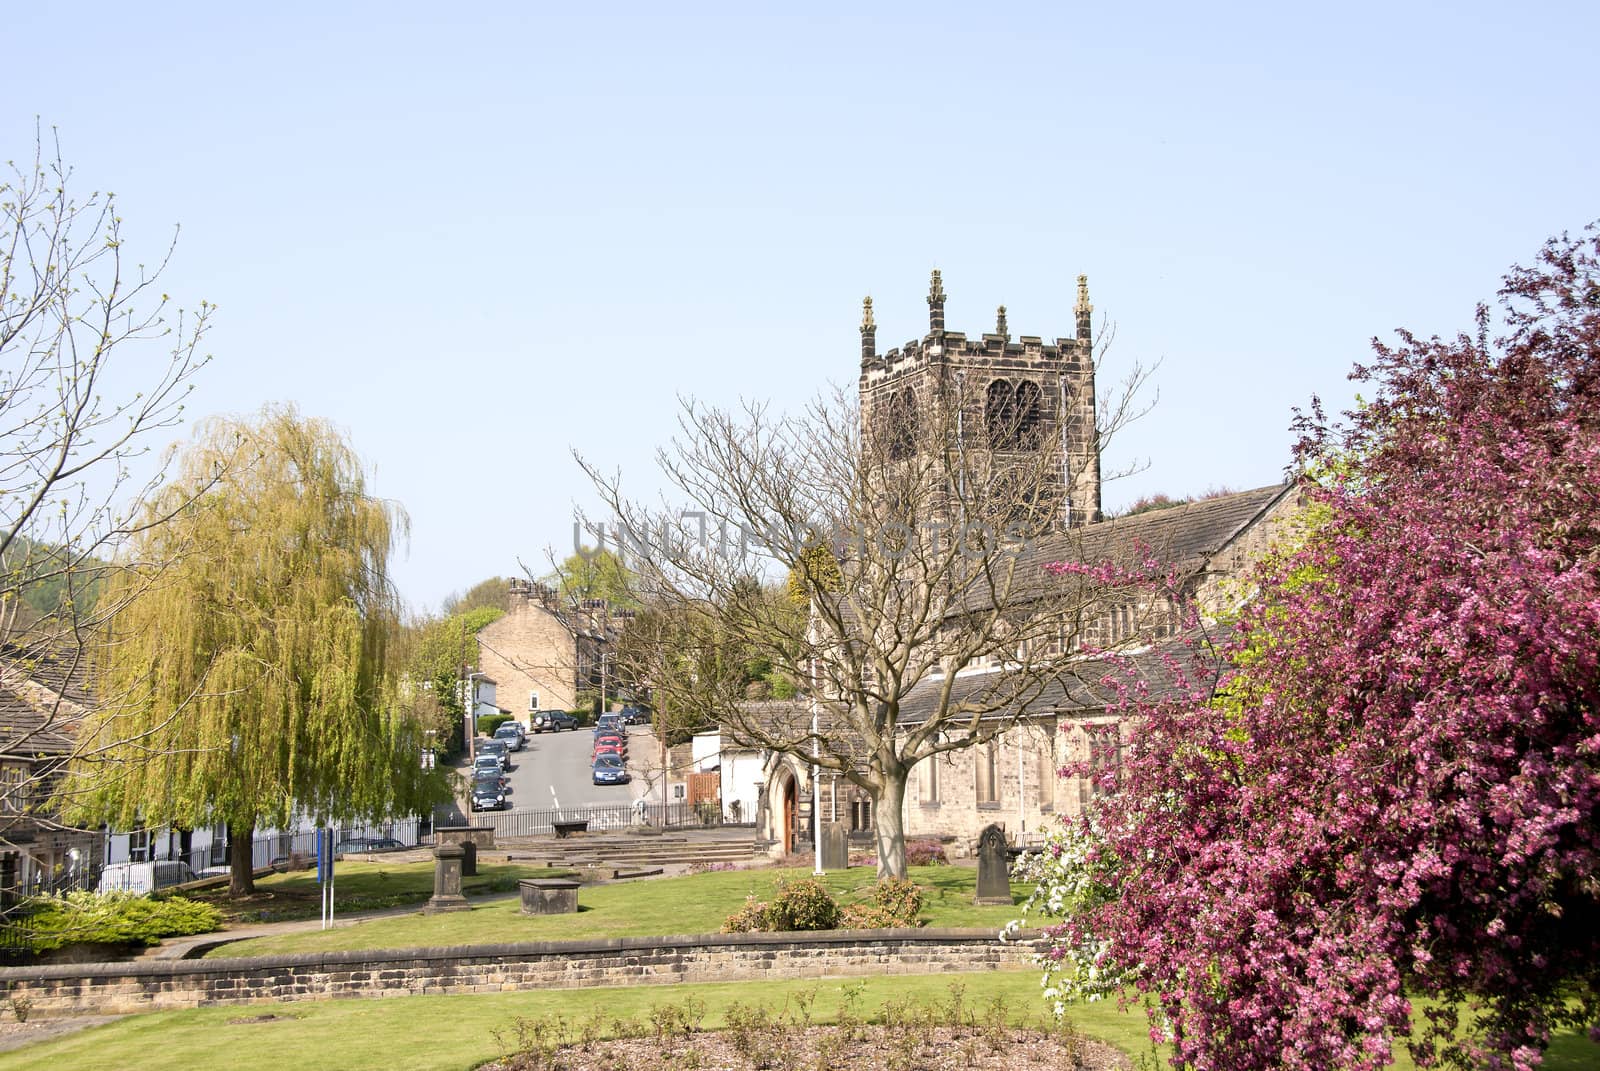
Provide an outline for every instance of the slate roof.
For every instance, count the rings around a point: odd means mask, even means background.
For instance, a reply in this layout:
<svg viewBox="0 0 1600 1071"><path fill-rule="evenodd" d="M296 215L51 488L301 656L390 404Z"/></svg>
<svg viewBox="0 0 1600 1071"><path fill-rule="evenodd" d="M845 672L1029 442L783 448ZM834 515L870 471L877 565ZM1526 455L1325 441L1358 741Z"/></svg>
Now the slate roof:
<svg viewBox="0 0 1600 1071"><path fill-rule="evenodd" d="M1008 703L983 717L1000 719L1101 710L1117 699L1117 682L1131 677L1142 680L1152 694L1159 695L1175 687L1174 668L1197 676L1196 659L1205 663L1205 672L1215 671L1216 658L1172 639L1158 645L1129 652L1090 657L1068 664L1060 675L1042 684L1021 703ZM951 710L964 701L988 702L1005 698L1006 669L958 674L951 698ZM901 702L899 724L906 727L923 724L935 711L944 677L930 677L916 684ZM1226 636L1212 636L1213 645L1220 645Z"/></svg>
<svg viewBox="0 0 1600 1071"><path fill-rule="evenodd" d="M11 645L0 646L0 758L26 758L69 755L73 744L71 729L89 704L83 660Z"/></svg>
<svg viewBox="0 0 1600 1071"><path fill-rule="evenodd" d="M1181 568L1195 568L1224 547L1294 488L1292 484L1284 483L1100 522L1033 543L1023 551L1018 563L1034 566L1065 560L1093 562L1119 559L1141 544L1148 546L1158 559Z"/></svg>

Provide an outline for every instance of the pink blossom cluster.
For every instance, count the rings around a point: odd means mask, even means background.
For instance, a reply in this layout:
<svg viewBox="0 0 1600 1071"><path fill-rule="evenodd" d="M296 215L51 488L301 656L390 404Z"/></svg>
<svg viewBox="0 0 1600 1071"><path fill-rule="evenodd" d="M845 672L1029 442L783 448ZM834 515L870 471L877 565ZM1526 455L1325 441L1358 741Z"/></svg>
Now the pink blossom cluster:
<svg viewBox="0 0 1600 1071"><path fill-rule="evenodd" d="M1175 1046L1175 1066L1200 1070L1380 1068L1403 1037L1420 1065L1534 1068L1552 1031L1600 1023L1600 241L1592 227L1582 239L1552 239L1533 268L1514 270L1502 291L1503 336L1490 341L1490 312L1480 307L1476 335L1447 340L1403 336L1354 373L1371 400L1333 427L1315 409L1300 420L1300 458L1313 526L1261 568L1259 591L1220 652L1197 645L1176 672L1179 687L1154 694L1129 679L1122 704L1139 728L1094 821L1108 900L1067 920L1057 940L1072 948L1096 941L1153 1001L1154 1021ZM1435 997L1414 1023L1415 997Z"/></svg>

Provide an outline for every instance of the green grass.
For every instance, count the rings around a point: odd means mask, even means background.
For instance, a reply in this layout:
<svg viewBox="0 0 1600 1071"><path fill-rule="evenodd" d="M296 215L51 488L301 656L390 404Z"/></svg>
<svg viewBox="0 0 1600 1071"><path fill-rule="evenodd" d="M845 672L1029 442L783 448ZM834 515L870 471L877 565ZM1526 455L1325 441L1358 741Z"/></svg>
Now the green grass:
<svg viewBox="0 0 1600 1071"><path fill-rule="evenodd" d="M334 881L336 914L374 911L424 902L433 894L434 864L430 861L404 863L370 860L338 862ZM217 906L230 922L244 924L319 918L321 909L321 892L312 870L270 875L256 881L256 896L238 901L230 900L225 887L188 894ZM481 864L477 875L463 879L463 891L470 896L515 892L519 878L558 876L569 872L511 864Z"/></svg>
<svg viewBox="0 0 1600 1071"><path fill-rule="evenodd" d="M981 1014L995 998L1004 999L1014 1021L1039 1023L1045 1010L1034 970L890 977L562 990L540 989L506 994L423 996L210 1008L144 1014L0 1055L2 1071L180 1071L223 1066L238 1071L339 1068L343 1071L466 1071L505 1053L493 1032L512 1038L514 1019L565 1016L569 1021L647 1019L650 1008L696 998L706 1004L705 1028L720 1028L731 1003L762 1003L779 1012L791 998L816 993L813 1015L817 1022L836 1021L847 986L864 985L857 1008L875 1018L885 1001L909 999L920 1006L949 1003L951 984L962 985L964 1006ZM1152 1052L1145 1019L1137 1007L1124 1014L1113 1001L1073 1007L1070 1015L1084 1033L1136 1057ZM1600 1048L1573 1033L1558 1038L1544 1061L1547 1071L1582 1071L1600 1066ZM233 1022L265 1014L279 1017L269 1022ZM1393 1066L1402 1071L1416 1071L1404 1056Z"/></svg>
<svg viewBox="0 0 1600 1071"><path fill-rule="evenodd" d="M725 918L741 906L748 894L768 899L777 876L808 876L805 870L753 870L712 873L581 888L578 913L553 916L522 916L516 897L476 905L473 911L430 916L415 914L368 920L347 928L285 934L238 942L213 950L211 956L247 956L289 952L449 946L596 937L677 935L717 932ZM976 877L972 868L940 866L913 868L909 876L926 890L921 919L927 926L998 929L1019 913L1018 907L973 905ZM863 868L829 874L824 881L842 903L864 898L876 879L872 870ZM1013 886L1019 903L1025 893L1022 885Z"/></svg>
<svg viewBox="0 0 1600 1071"><path fill-rule="evenodd" d="M464 1071L503 1054L492 1033L497 1029L510 1038L514 1018L563 1015L571 1019L645 1018L649 1008L694 997L707 1004L706 1028L720 1027L729 1004L760 1002L778 1010L790 996L816 991L815 1020L832 1021L842 1004L844 986L864 982L859 1007L870 1016L887 1000L911 998L920 1004L948 1001L951 982L965 986L964 1004L976 1008L1000 995L1017 1016L1038 1020L1044 1009L1034 971L1008 971L977 974L694 985L668 985L578 990L535 990L503 994L407 997L200 1009L144 1014L0 1056L0 1069L7 1071L180 1071L226 1067L233 1071L339 1068L343 1071ZM1075 1017L1084 1032L1135 1053L1148 1049L1142 1016L1118 1013L1113 1005L1097 1004ZM285 1017L266 1023L229 1023L261 1013Z"/></svg>

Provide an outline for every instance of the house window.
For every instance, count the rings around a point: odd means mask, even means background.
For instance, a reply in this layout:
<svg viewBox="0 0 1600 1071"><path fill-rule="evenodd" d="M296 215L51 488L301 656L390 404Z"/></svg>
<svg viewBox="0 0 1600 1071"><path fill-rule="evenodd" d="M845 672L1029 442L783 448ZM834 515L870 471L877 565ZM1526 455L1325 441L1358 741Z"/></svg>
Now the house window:
<svg viewBox="0 0 1600 1071"><path fill-rule="evenodd" d="M20 814L25 812L27 807L27 772L25 766L11 765L0 769L0 812L11 814Z"/></svg>
<svg viewBox="0 0 1600 1071"><path fill-rule="evenodd" d="M529 707L530 712L539 710L539 693L535 692L530 692Z"/></svg>
<svg viewBox="0 0 1600 1071"><path fill-rule="evenodd" d="M976 801L980 804L994 804L999 802L999 787L997 747L995 741L991 740L979 746L976 758Z"/></svg>
<svg viewBox="0 0 1600 1071"><path fill-rule="evenodd" d="M129 862L141 862L151 860L151 838L149 829L140 829L129 832Z"/></svg>

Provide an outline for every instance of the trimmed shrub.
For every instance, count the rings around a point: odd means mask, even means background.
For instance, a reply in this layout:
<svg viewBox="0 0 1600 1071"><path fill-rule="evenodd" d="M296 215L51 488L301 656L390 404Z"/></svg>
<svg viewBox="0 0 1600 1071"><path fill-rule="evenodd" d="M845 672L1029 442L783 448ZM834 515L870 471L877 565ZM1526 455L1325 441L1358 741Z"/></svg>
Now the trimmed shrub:
<svg viewBox="0 0 1600 1071"><path fill-rule="evenodd" d="M44 897L21 925L30 935L30 947L39 952L79 943L134 944L156 945L164 937L214 932L222 927L222 913L212 905L178 896L156 897L123 892L104 893L70 892L61 897Z"/></svg>
<svg viewBox="0 0 1600 1071"><path fill-rule="evenodd" d="M824 886L812 879L779 880L769 911L771 929L778 931L802 931L837 929L840 919L840 907Z"/></svg>
<svg viewBox="0 0 1600 1071"><path fill-rule="evenodd" d="M478 716L476 720L476 730L479 735L492 736L500 726L514 719L514 715L497 713L497 714Z"/></svg>
<svg viewBox="0 0 1600 1071"><path fill-rule="evenodd" d="M885 879L875 885L868 900L846 906L842 913L842 921L845 928L864 929L914 927L919 924L918 918L923 902L923 893L920 887L909 880L897 879Z"/></svg>
<svg viewBox="0 0 1600 1071"><path fill-rule="evenodd" d="M838 904L824 886L812 879L780 879L776 883L773 899L770 903L756 900L753 895L747 898L743 907L726 919L721 929L724 933L809 931L837 929L840 924L841 912Z"/></svg>

